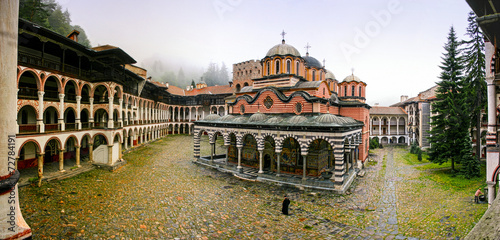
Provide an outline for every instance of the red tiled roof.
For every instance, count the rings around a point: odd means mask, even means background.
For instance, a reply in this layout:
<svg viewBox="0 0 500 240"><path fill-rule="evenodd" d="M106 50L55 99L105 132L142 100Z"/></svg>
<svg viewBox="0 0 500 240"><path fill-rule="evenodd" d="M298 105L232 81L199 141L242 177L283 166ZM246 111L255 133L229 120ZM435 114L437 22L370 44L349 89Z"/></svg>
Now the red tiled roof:
<svg viewBox="0 0 500 240"><path fill-rule="evenodd" d="M372 107L369 111L371 116L372 115L407 115L407 113L400 107L390 107L376 106L372 106Z"/></svg>
<svg viewBox="0 0 500 240"><path fill-rule="evenodd" d="M211 86L199 89L195 89L188 91L185 92L185 94L190 96L202 94L226 94L231 93L233 92L232 88L228 85L224 85L220 86Z"/></svg>
<svg viewBox="0 0 500 240"><path fill-rule="evenodd" d="M173 85L169 85L167 91L168 92L175 95L186 96L186 90L183 89Z"/></svg>

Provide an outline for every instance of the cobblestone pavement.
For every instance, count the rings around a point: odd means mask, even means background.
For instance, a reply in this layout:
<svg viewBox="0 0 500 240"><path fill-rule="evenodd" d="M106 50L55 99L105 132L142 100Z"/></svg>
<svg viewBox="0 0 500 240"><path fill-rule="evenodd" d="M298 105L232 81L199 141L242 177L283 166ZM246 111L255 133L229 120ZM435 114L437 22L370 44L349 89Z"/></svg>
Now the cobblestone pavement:
<svg viewBox="0 0 500 240"><path fill-rule="evenodd" d="M346 196L340 196L325 192L304 190L241 180L225 173L201 167L192 163L192 136L169 136L124 155L128 164L114 172L96 169L68 179L46 183L40 188L29 186L21 188L20 195L23 214L34 233L34 239L382 239L405 239L403 232L396 235L397 225L394 185L390 184L394 169L391 165L392 157L388 157L385 172L381 171L383 162L381 156L371 157L377 161L367 165L365 177L358 179ZM290 216L281 215L281 203L285 194L291 199Z"/></svg>

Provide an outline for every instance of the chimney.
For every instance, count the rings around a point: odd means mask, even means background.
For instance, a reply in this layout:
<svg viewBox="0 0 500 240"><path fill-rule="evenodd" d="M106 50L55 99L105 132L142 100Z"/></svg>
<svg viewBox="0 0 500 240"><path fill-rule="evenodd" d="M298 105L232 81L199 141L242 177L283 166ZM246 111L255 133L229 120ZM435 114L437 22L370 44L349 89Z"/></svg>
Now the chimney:
<svg viewBox="0 0 500 240"><path fill-rule="evenodd" d="M68 33L67 38L69 38L74 41L77 42L78 42L78 36L80 32L76 30L73 30L69 35Z"/></svg>
<svg viewBox="0 0 500 240"><path fill-rule="evenodd" d="M408 100L408 96L406 95L401 95L400 100L400 102L404 102L404 101Z"/></svg>

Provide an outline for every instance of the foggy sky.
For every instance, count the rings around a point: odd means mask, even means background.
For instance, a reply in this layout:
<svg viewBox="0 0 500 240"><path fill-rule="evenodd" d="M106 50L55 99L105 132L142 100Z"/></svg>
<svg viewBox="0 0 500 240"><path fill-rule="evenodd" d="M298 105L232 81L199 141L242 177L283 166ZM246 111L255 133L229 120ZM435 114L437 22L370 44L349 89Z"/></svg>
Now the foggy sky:
<svg viewBox="0 0 500 240"><path fill-rule="evenodd" d="M120 47L134 58L139 66L155 59L165 60L175 71L181 66L194 66L205 69L210 62L225 63L232 72L232 64L253 59L262 59L270 48L280 43L282 29L286 32L285 38L287 43L297 48L301 55L305 55L307 42L311 46L309 53L321 62L325 59L327 68L341 81L354 70L354 74L367 84L367 102L371 105L378 103L385 106L398 102L401 95L415 96L420 92L432 87L439 79L441 59L449 29L453 25L459 38L464 38L469 7L464 0L303 0L148 0L136 1L88 0L84 1L70 0L57 0L71 14L72 24L78 24L84 28L93 46L108 44Z"/></svg>

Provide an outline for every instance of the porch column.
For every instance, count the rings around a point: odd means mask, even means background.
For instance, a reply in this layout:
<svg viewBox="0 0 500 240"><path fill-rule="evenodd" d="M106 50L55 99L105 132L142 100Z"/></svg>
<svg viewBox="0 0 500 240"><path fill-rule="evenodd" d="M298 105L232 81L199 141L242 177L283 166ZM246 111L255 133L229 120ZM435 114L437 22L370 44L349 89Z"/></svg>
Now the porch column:
<svg viewBox="0 0 500 240"><path fill-rule="evenodd" d="M258 149L259 153L259 169L258 173L260 174L264 173L263 168L263 149Z"/></svg>
<svg viewBox="0 0 500 240"><path fill-rule="evenodd" d="M238 167L237 165L238 172L242 173L243 171L241 164L241 151L243 146L237 146L238 152Z"/></svg>
<svg viewBox="0 0 500 240"><path fill-rule="evenodd" d="M129 137L126 137L124 141L125 146L124 144L125 150L129 149L128 148L128 143Z"/></svg>
<svg viewBox="0 0 500 240"><path fill-rule="evenodd" d="M200 156L200 138L199 136L195 136L193 139L193 148L194 158L196 158L198 160Z"/></svg>
<svg viewBox="0 0 500 240"><path fill-rule="evenodd" d="M13 140L15 143L17 107L17 93L18 91L16 81L17 77L18 35L18 24L19 0L2 0L0 3L0 14L1 18L0 29L0 44L1 48L0 55L0 92L2 104L0 105L0 177L3 187L7 187L7 191L3 190L0 194L0 239L25 239L32 235L30 228L23 218L19 202L19 194L17 180L19 172L12 168L12 164L16 164L8 157L14 157L8 147L12 146ZM12 180L11 185L7 182ZM14 220L11 219L14 215ZM9 228L13 231L8 230Z"/></svg>
<svg viewBox="0 0 500 240"><path fill-rule="evenodd" d="M229 146L231 145L227 144L224 144L224 145L226 149L225 164L228 165L228 161L229 151Z"/></svg>
<svg viewBox="0 0 500 240"><path fill-rule="evenodd" d="M302 152L303 162L303 176L302 180L306 180L306 177L307 173L306 175L307 163L307 152L303 153L305 152Z"/></svg>
<svg viewBox="0 0 500 240"><path fill-rule="evenodd" d="M108 128L114 128L114 118L113 107L113 103L114 97L108 97L109 102L108 103Z"/></svg>
<svg viewBox="0 0 500 240"><path fill-rule="evenodd" d="M186 118L186 112L185 114L186 108L183 108L183 119L185 122Z"/></svg>
<svg viewBox="0 0 500 240"><path fill-rule="evenodd" d="M61 172L65 172L64 167L64 149L60 149L59 152L59 171Z"/></svg>
<svg viewBox="0 0 500 240"><path fill-rule="evenodd" d="M60 126L60 130L63 131L65 131L64 113L64 94L59 94L59 98L60 102L59 107L59 118L58 122Z"/></svg>
<svg viewBox="0 0 500 240"><path fill-rule="evenodd" d="M123 98L119 98L119 102L118 117L119 126L116 127L123 127L123 118L122 114L123 108Z"/></svg>
<svg viewBox="0 0 500 240"><path fill-rule="evenodd" d="M396 127L397 131L396 135L399 135L399 118L397 118L396 121Z"/></svg>
<svg viewBox="0 0 500 240"><path fill-rule="evenodd" d="M90 105L89 122L89 126L90 128L94 127L94 110L93 106L94 98L89 98Z"/></svg>
<svg viewBox="0 0 500 240"><path fill-rule="evenodd" d="M373 123L372 125L373 118L370 118L369 121L370 135L371 137L373 134Z"/></svg>
<svg viewBox="0 0 500 240"><path fill-rule="evenodd" d="M41 182L43 177L43 173L44 157L44 153L39 153L37 157L38 163L38 187L41 187Z"/></svg>
<svg viewBox="0 0 500 240"><path fill-rule="evenodd" d="M280 164L281 150L276 150L277 160L277 172L276 176L280 177L278 176L282 175L280 173Z"/></svg>
<svg viewBox="0 0 500 240"><path fill-rule="evenodd" d="M39 128L40 133L44 133L45 132L44 127L43 119L44 107L44 100L43 95L44 97L44 92L42 91L38 91L39 111L38 110L37 124Z"/></svg>
<svg viewBox="0 0 500 240"><path fill-rule="evenodd" d="M191 122L192 118L192 116L191 112L192 112L190 107L189 112L189 120L187 121Z"/></svg>
<svg viewBox="0 0 500 240"><path fill-rule="evenodd" d="M76 163L77 167L81 167L80 160L80 146L75 146L76 148L76 154L75 159L76 157Z"/></svg>
<svg viewBox="0 0 500 240"><path fill-rule="evenodd" d="M212 158L214 158L215 146L215 142L211 142L210 144L211 148L211 161L212 165L214 163L214 159Z"/></svg>
<svg viewBox="0 0 500 240"><path fill-rule="evenodd" d="M93 142L89 142L89 162L92 163L94 162L93 153Z"/></svg>
<svg viewBox="0 0 500 240"><path fill-rule="evenodd" d="M122 159L122 143L119 142L118 144L119 148L118 155L119 153L118 157L118 160L121 161Z"/></svg>
<svg viewBox="0 0 500 240"><path fill-rule="evenodd" d="M81 130L82 126L81 125L81 98L83 97L79 96L76 96L77 106L76 112L77 110L75 122L76 124L76 128L77 130Z"/></svg>
<svg viewBox="0 0 500 240"><path fill-rule="evenodd" d="M486 161L486 181L488 185L488 203L490 207L495 198L496 187L496 183L491 181L494 177L495 170L498 165L500 154L500 150L498 146L497 131L496 123L497 119L497 114L496 105L497 107L496 90L495 78L494 75L486 78L487 83L488 103L488 129L486 139L487 152ZM486 43L486 52L494 51L494 48L491 43Z"/></svg>
<svg viewBox="0 0 500 240"><path fill-rule="evenodd" d="M108 165L112 165L113 161L112 156L113 145L108 145Z"/></svg>
<svg viewBox="0 0 500 240"><path fill-rule="evenodd" d="M393 118L389 118L388 121L388 130L387 134L389 137L389 144L390 142L391 136L390 138L391 134L391 130L390 132L391 126L391 119Z"/></svg>

